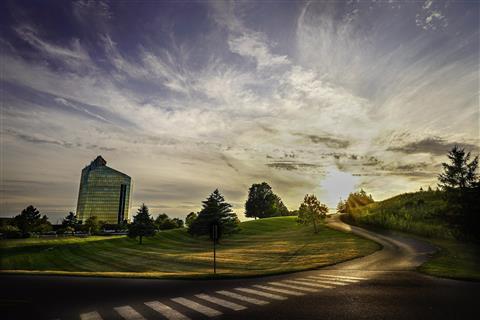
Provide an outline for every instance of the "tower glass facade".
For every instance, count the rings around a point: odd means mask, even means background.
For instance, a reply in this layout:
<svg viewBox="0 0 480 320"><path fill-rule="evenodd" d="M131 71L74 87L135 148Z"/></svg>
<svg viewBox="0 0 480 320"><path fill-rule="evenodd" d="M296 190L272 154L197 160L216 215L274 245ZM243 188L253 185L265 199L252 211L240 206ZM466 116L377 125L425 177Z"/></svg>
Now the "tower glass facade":
<svg viewBox="0 0 480 320"><path fill-rule="evenodd" d="M91 216L96 216L98 220L113 224L120 223L130 218L129 213L131 186L131 178L125 174L106 166L106 161L100 156L99 156L82 170L77 208L77 216L83 222Z"/></svg>

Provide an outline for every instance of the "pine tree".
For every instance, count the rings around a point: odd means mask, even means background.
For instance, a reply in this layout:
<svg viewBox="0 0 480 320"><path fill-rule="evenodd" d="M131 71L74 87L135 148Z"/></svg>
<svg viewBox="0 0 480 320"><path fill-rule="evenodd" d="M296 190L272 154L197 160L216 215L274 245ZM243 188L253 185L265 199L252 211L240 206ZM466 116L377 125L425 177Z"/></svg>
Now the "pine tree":
<svg viewBox="0 0 480 320"><path fill-rule="evenodd" d="M458 146L454 146L452 150L447 155L451 163L442 163L444 172L438 176L440 189L446 190L459 188L461 189L475 187L478 183L478 177L476 173L476 170L478 166L478 156L471 161L469 161L471 156L470 152L466 153L464 149L459 148Z"/></svg>
<svg viewBox="0 0 480 320"><path fill-rule="evenodd" d="M217 189L203 202L202 209L198 214L197 218L190 223L188 231L193 235L208 235L212 238L211 230L211 226L216 223L219 227L219 236L226 234L232 233L238 230L239 219L238 219L236 214L233 212L229 203L225 202L224 198Z"/></svg>
<svg viewBox="0 0 480 320"><path fill-rule="evenodd" d="M136 217L135 215L133 223L128 226L128 236L134 238L139 236L139 244L142 244L143 237L149 236L153 236L155 233L155 225L153 220L150 216L148 207L143 203L138 210Z"/></svg>

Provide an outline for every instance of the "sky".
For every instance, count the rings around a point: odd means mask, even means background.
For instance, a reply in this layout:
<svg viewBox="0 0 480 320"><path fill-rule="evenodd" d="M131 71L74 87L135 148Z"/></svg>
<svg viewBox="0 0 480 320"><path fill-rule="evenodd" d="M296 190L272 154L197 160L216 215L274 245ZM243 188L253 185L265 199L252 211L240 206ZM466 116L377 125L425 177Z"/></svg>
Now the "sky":
<svg viewBox="0 0 480 320"><path fill-rule="evenodd" d="M479 62L479 3L475 1L261 1L170 1L5 1L0 2L1 120L0 216L11 217L32 203L54 223L76 208L81 169L101 154L109 166L131 176L134 182L131 213L144 201L154 216L162 212L181 218L201 208L201 202L217 187L242 220L248 189L252 183L268 182L290 210L297 209L305 194L312 193L331 207L350 192L362 188L377 200L435 185L447 151L457 144L476 154L480 151Z"/></svg>

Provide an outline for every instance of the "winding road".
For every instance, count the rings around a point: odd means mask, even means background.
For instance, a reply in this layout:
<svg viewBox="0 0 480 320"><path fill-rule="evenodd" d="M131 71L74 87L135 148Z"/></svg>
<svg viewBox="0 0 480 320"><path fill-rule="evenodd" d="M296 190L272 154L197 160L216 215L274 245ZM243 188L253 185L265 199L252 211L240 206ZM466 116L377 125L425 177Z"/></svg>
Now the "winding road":
<svg viewBox="0 0 480 320"><path fill-rule="evenodd" d="M121 319L133 320L154 319L184 320L195 319L414 319L480 319L480 313L476 305L480 291L480 283L459 281L432 277L415 272L415 268L424 262L437 249L427 244L409 237L387 233L381 234L345 224L336 217L331 217L328 223L333 228L352 232L380 243L384 247L373 254L325 268L282 275L247 279L210 281L206 280L163 280L30 276L0 276L1 291L0 296L1 319L80 319L84 320Z"/></svg>

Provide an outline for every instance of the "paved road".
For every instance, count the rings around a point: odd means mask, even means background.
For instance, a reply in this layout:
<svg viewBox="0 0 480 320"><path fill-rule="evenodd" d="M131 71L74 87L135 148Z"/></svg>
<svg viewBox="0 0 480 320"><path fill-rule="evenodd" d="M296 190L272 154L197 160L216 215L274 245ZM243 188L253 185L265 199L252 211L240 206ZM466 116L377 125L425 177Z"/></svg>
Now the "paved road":
<svg viewBox="0 0 480 320"><path fill-rule="evenodd" d="M85 320L114 319L162 319L179 320L216 318L214 319L480 319L480 313L475 305L480 289L480 283L466 282L435 278L419 274L414 271L436 248L415 240L392 234L377 234L360 228L348 226L335 218L329 223L333 228L346 229L379 242L384 248L369 256L322 269L285 275L240 280L196 281L91 278L34 276L0 276L2 311L0 319L80 319Z"/></svg>

